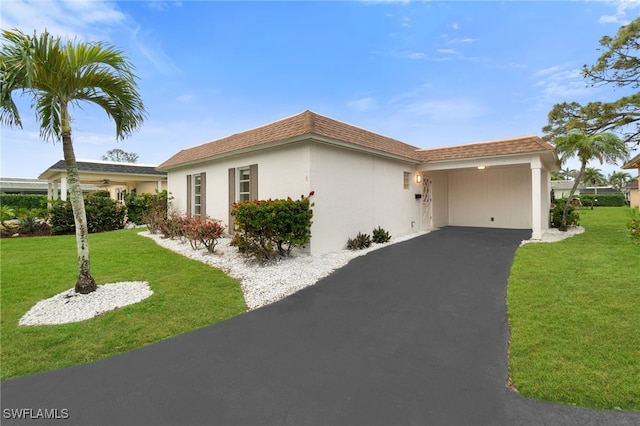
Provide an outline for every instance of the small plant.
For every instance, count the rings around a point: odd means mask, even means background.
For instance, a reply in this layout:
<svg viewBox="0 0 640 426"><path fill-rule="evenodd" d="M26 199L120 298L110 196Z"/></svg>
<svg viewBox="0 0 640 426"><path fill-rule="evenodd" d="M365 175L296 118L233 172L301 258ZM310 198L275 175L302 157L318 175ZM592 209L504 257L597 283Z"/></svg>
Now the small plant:
<svg viewBox="0 0 640 426"><path fill-rule="evenodd" d="M195 250L199 249L201 244L205 246L209 253L214 253L215 247L219 239L222 235L224 231L224 226L222 225L220 220L208 218L208 216L204 218L200 217L190 217L187 215L184 221L183 230L185 237L189 240L191 247Z"/></svg>
<svg viewBox="0 0 640 426"><path fill-rule="evenodd" d="M356 237L352 239L348 239L347 248L351 250L355 250L362 249L370 247L372 242L369 234L358 233Z"/></svg>
<svg viewBox="0 0 640 426"><path fill-rule="evenodd" d="M636 243L640 244L640 215L638 210L632 210L632 216L630 220L627 224L628 231L629 233L629 237Z"/></svg>
<svg viewBox="0 0 640 426"><path fill-rule="evenodd" d="M375 229L374 228L372 236L373 235L372 241L379 244L386 243L390 241L391 237L389 233L387 231L380 227L379 227Z"/></svg>

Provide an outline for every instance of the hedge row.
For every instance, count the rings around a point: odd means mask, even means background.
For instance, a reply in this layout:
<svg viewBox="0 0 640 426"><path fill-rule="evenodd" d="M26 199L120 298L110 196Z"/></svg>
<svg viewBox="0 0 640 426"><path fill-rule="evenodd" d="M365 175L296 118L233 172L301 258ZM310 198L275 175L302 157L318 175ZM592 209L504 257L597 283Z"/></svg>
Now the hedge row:
<svg viewBox="0 0 640 426"><path fill-rule="evenodd" d="M583 206L596 206L619 207L625 205L625 198L623 193L619 193L617 194L580 194L579 197ZM597 199L597 202L594 200Z"/></svg>
<svg viewBox="0 0 640 426"><path fill-rule="evenodd" d="M0 194L0 205L9 207L14 209L18 209L23 208L31 210L32 209L46 208L47 201L47 197L45 195L35 194Z"/></svg>

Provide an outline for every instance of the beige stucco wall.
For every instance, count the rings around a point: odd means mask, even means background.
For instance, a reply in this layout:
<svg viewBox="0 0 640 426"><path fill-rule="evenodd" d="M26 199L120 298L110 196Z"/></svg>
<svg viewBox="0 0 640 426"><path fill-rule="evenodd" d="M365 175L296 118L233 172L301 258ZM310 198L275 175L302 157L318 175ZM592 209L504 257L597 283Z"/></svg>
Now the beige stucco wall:
<svg viewBox="0 0 640 426"><path fill-rule="evenodd" d="M358 232L371 234L374 228L381 226L392 235L400 235L419 230L419 201L415 201L415 194L420 192L415 180L415 168L412 164L385 158L370 154L348 150L317 143L311 149L311 168L312 188L315 192L314 223L312 229L313 238L311 246L312 252L318 253L346 248L348 238L356 237ZM404 189L404 172L410 172L410 182L409 189Z"/></svg>
<svg viewBox="0 0 640 426"><path fill-rule="evenodd" d="M359 232L371 234L374 227L381 226L395 236L418 230L419 203L413 194L420 192L415 183L415 171L412 163L406 163L312 141L307 141L225 158L194 166L170 170L167 188L173 197L173 205L181 214L186 211L187 200L186 175L206 172L206 212L208 216L219 219L228 225L228 169L248 166L252 164L258 164L258 199L290 197L294 199L313 191L314 213L312 229L312 239L309 249L313 254L344 249L348 238L353 237ZM403 189L404 171L411 173L410 189Z"/></svg>

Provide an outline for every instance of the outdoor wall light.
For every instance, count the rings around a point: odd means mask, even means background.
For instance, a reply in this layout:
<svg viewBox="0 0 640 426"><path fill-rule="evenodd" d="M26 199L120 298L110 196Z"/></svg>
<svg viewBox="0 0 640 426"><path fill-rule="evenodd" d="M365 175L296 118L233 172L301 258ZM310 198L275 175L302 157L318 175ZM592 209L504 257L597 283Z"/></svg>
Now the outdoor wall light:
<svg viewBox="0 0 640 426"><path fill-rule="evenodd" d="M422 181L422 175L418 174L416 176L416 183L420 184Z"/></svg>
<svg viewBox="0 0 640 426"><path fill-rule="evenodd" d="M485 166L478 166L477 169L480 170L484 170L485 168Z"/></svg>

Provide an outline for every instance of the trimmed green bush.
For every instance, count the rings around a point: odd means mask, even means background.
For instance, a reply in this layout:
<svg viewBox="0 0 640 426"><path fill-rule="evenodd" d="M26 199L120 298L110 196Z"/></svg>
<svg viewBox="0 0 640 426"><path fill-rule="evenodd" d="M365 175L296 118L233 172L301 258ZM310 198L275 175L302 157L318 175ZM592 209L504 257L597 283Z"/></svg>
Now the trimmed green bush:
<svg viewBox="0 0 640 426"><path fill-rule="evenodd" d="M126 208L110 198L109 191L96 191L85 196L85 208L87 216L87 223L89 232L93 233L109 231L124 228L125 221ZM71 203L67 201L57 200L53 204L49 212L50 216L51 233L54 235L69 234L75 233L75 223Z"/></svg>
<svg viewBox="0 0 640 426"><path fill-rule="evenodd" d="M581 194L579 197L583 206L586 207L594 206L609 207L620 207L625 206L625 198L624 194L620 193L616 193L614 194L598 194L597 196L594 194ZM597 202L594 200L597 199Z"/></svg>
<svg viewBox="0 0 640 426"><path fill-rule="evenodd" d="M314 194L313 190L308 197L302 196L299 200L285 199L248 201L234 204L232 214L235 219L235 233L231 244L237 247L240 252L264 260L272 259L275 255L288 256L293 247L303 247L310 241L313 212L311 208L313 205L310 201L310 197Z"/></svg>
<svg viewBox="0 0 640 426"><path fill-rule="evenodd" d="M46 195L32 194L0 194L0 205L5 206L9 206L15 208L34 209L38 209L46 207L47 199Z"/></svg>
<svg viewBox="0 0 640 426"><path fill-rule="evenodd" d="M562 222L563 210L567 199L558 199L555 204L550 211L551 219L551 227L555 228L559 228ZM575 226L579 225L579 213L575 211L575 207L570 206L568 211L567 220L567 226Z"/></svg>

